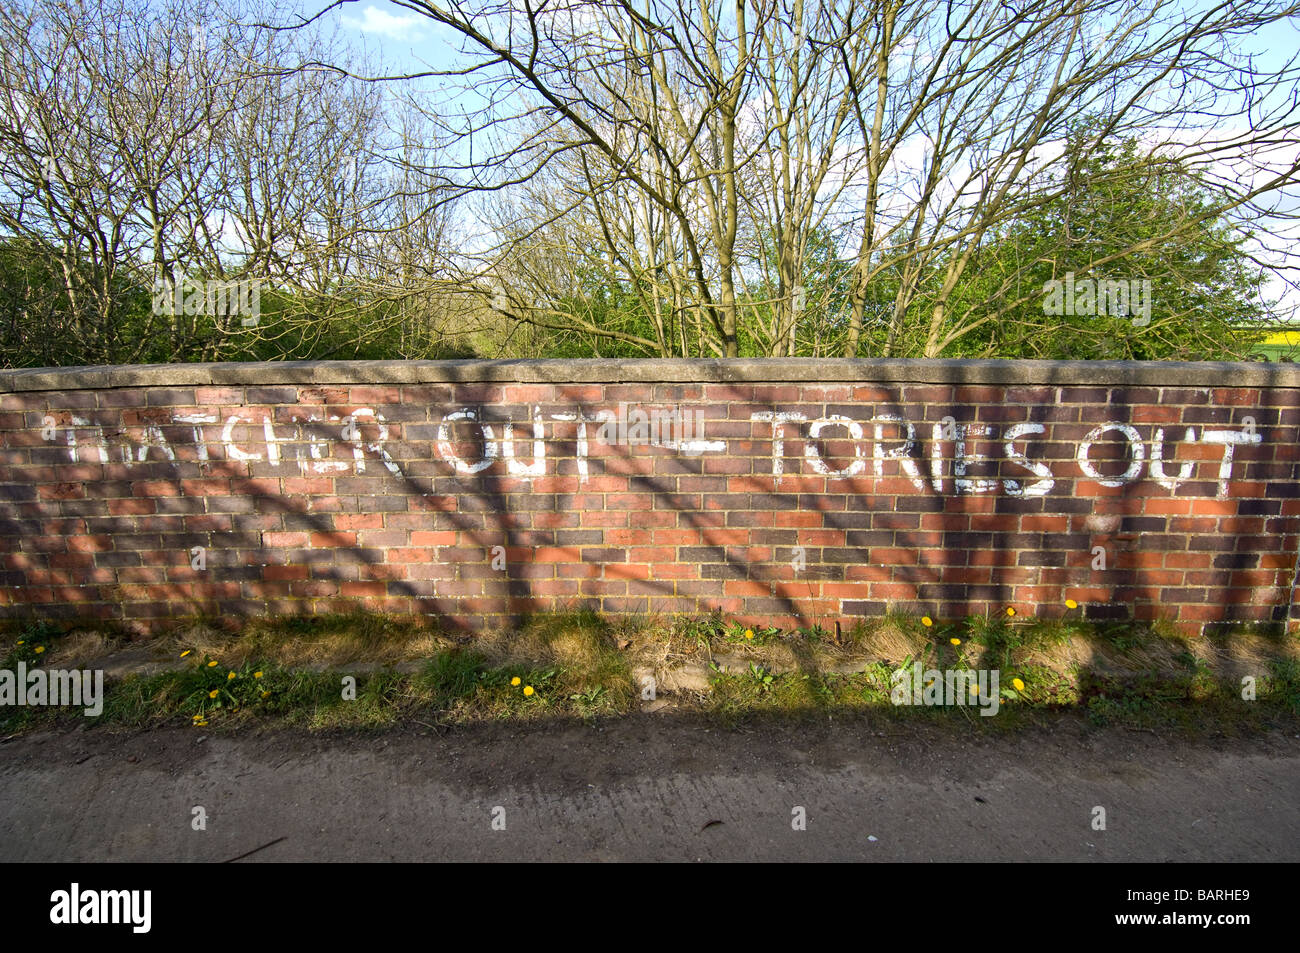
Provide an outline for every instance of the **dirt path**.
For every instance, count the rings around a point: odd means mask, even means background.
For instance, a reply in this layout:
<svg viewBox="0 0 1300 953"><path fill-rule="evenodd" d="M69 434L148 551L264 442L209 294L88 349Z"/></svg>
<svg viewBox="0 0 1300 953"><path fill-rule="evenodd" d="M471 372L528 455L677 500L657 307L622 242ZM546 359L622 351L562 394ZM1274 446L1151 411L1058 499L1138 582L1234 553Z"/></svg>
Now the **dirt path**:
<svg viewBox="0 0 1300 953"><path fill-rule="evenodd" d="M1300 861L1300 737L1280 732L1244 740L1190 740L1115 729L1097 730L1070 718L1005 736L865 720L729 730L694 719L640 715L594 727L577 724L332 737L277 731L234 736L173 729L119 735L91 729L14 738L0 747L0 860L266 860L962 860ZM191 829L191 809L206 809L207 830ZM1106 831L1091 828L1094 806L1106 808ZM806 831L792 830L793 808L806 809ZM496 807L504 809L505 830L491 829Z"/></svg>

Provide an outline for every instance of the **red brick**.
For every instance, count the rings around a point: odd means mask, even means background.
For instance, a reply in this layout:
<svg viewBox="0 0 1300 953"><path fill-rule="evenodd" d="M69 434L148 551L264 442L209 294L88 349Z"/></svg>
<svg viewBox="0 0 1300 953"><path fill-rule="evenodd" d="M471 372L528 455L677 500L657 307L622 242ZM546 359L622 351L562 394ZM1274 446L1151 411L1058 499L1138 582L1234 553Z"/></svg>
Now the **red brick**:
<svg viewBox="0 0 1300 953"><path fill-rule="evenodd" d="M0 605L37 608L62 599L145 626L208 605L218 612L331 611L357 605L393 612L449 612L471 630L518 612L575 602L615 611L726 611L771 621L872 613L892 604L957 615L1001 610L995 587L1012 587L1025 612L1064 613L1063 600L1123 605L1136 618L1163 615L1188 628L1215 606L1262 619L1289 594L1300 533L1300 497L1291 496L1292 463L1300 460L1300 398L1295 390L1220 387L1208 398L1198 388L837 382L476 383L145 388L0 397L0 478L11 488L6 517L17 525L2 563L26 583L0 590ZM925 481L918 490L897 459L886 459L879 479L872 455L853 478L815 474L805 455L806 424L784 426L784 477L772 475L772 425L749 417L765 410L846 416L861 425L869 455L876 414L900 413L918 428L914 459ZM549 420L575 406L612 408L620 402L697 405L727 451L691 458L660 447L605 447L592 440L583 481L574 455L577 425ZM931 426L947 414L993 428L993 436L972 438L966 449L992 457L971 467L968 478L1030 478L1001 458L1001 433L1012 421L1041 420L1050 431L1018 442L1031 460L1050 462L1056 485L1046 498L954 494L953 445L942 442L943 493L931 487ZM347 446L337 442L329 457L348 466L338 473L302 473L295 457L304 444L281 444L281 465L267 462L261 420L273 414L282 440L308 415L340 414L362 405L392 416L386 447L403 471L395 476L368 450L365 473L355 473ZM454 473L436 448L437 423L454 408L481 405L499 441L504 420L513 420L519 459L532 461L527 406L540 404L548 425L545 475L511 476L501 456L479 475ZM1171 490L1152 480L1148 464L1137 482L1113 489L1080 477L1075 456L1079 440L1099 421L1134 421L1148 449L1156 427L1166 428L1166 473L1194 461L1193 479ZM174 464L154 449L141 461L98 463L90 433L78 434L83 463L67 461L66 447L39 439L47 407L65 427L73 409L140 445L145 424L164 425L178 457ZM1266 443L1237 449L1229 499L1216 499L1222 447L1181 442L1180 426L1231 426L1253 407ZM239 447L264 459L250 463L224 459L221 423L201 426L212 458L200 467L190 425L170 425L179 402L245 418L233 435ZM262 579L240 583L189 570L184 534L226 546L225 565L261 567ZM828 467L845 468L856 456L843 428L828 428L816 445ZM1093 464L1108 474L1124 471L1123 442L1107 438L1093 448ZM1215 569L1232 553L1233 540L1249 558L1246 569ZM1107 545L1111 570L1094 573L1090 545ZM508 546L507 573L490 569L492 545ZM808 572L797 572L788 559L794 545L806 547ZM902 429L888 425L886 448L900 446ZM465 459L479 459L481 442L465 440Z"/></svg>

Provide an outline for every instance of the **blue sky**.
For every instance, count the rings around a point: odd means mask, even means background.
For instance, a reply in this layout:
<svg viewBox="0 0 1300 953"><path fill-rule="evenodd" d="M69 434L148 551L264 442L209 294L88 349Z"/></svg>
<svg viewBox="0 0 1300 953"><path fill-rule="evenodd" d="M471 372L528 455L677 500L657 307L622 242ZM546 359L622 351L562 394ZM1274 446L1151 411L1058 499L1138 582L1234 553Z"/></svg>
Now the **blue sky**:
<svg viewBox="0 0 1300 953"><path fill-rule="evenodd" d="M431 66L435 69L447 68L458 61L459 40L458 35L428 18L387 2L376 3L371 0L349 2L338 10L333 18L340 28L340 35L350 38L361 47L377 51L398 70L418 70Z"/></svg>

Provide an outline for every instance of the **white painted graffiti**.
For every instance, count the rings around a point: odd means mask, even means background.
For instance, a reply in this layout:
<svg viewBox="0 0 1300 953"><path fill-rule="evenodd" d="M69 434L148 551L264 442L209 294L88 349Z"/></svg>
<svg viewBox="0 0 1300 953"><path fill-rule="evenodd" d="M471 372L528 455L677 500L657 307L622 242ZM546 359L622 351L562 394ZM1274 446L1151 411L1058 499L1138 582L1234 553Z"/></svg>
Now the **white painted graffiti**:
<svg viewBox="0 0 1300 953"><path fill-rule="evenodd" d="M281 432L285 424L277 424L269 415L246 411L228 414L224 419L215 414L175 414L167 421L157 420L141 425L139 442L128 439L126 428L113 432L78 415L70 415L70 425L63 429L70 462L123 463L127 466L159 459L175 463L178 456L163 427L188 424L198 462L212 462L211 442L204 437L204 426L222 425L218 442L227 461L252 463L264 461L276 467L285 462L282 445L291 445L294 461L302 473L365 472L367 452L378 459L389 472L400 475L400 467L383 446L390 436L382 415L361 407L349 415L321 417L310 415L289 421L294 433L287 436ZM245 431L261 429L262 452L241 447L235 431L242 427ZM328 459L335 443L351 448L351 461ZM374 440L365 439L362 428L367 424L374 432ZM327 436L321 430L340 433L338 438Z"/></svg>
<svg viewBox="0 0 1300 953"><path fill-rule="evenodd" d="M1056 486L1056 477L1046 461L1030 459L1017 445L1027 437L1047 433L1042 423L1019 423L1008 426L1001 435L1005 459L1035 478L975 478L969 475L973 466L990 460L971 449L977 439L996 442L996 427L988 424L959 424L949 419L933 424L930 446L930 487L937 493L946 493L945 460L952 459L952 488L957 495L1002 492L1010 496L1043 497ZM785 475L786 443L796 439L804 440L804 458L813 474L830 478L851 478L865 471L864 434L862 424L838 414L810 419L802 413L765 411L751 414L751 420L771 423L772 474L778 481ZM1147 446L1137 428L1124 422L1106 422L1089 431L1078 444L1075 459L1081 474L1105 487L1116 488L1138 481L1147 467ZM901 471L919 491L926 491L926 481L916 455L917 437L915 425L896 415L877 415L874 422L871 456L874 476L884 477L886 461L896 461ZM1223 446L1217 474L1217 496L1228 496L1236 446L1261 444L1263 435L1250 426L1240 431L1203 428L1198 439L1194 427L1186 427L1181 442ZM1161 486L1172 489L1194 477L1195 461L1182 461L1176 476L1165 471L1166 439L1164 428L1156 427L1151 444L1149 473ZM1116 475L1103 473L1090 457L1093 448L1111 433L1120 435L1126 443L1127 469ZM816 444L828 429L842 427L845 439L852 444L854 458L844 469L831 469ZM893 438L885 438L886 427L897 428ZM806 430L806 438L798 435L799 429Z"/></svg>
<svg viewBox="0 0 1300 953"><path fill-rule="evenodd" d="M750 421L770 424L771 474L779 486L790 458L803 460L803 472L832 480L899 473L921 492L968 494L1002 493L1017 497L1040 497L1052 492L1062 474L1028 453L1028 439L1048 434L1045 424L1032 422L1008 424L958 423L950 416L931 425L928 453L920 447L917 425L897 414L877 413L864 422L839 413L814 418L798 411L753 412ZM212 463L215 444L226 462L296 466L303 474L364 473L370 459L397 477L404 471L389 449L390 429L383 415L370 408L358 408L343 416L302 416L279 422L265 409L240 409L235 412L178 414L111 431L74 413L65 425L46 415L41 432L45 440L66 443L69 461L136 465L151 461L177 462L176 445L163 428L186 428L198 462ZM462 477L483 474L501 460L508 476L529 479L547 474L547 424L575 424L572 438L580 483L590 479L591 425L597 425L599 443L638 443L640 423L657 419L621 405L618 412L577 410L544 415L539 406L531 406L525 432L517 434L515 422L491 423L479 407L461 407L440 417L433 442L438 456ZM1251 424L1240 430L1184 427L1180 435L1155 426L1149 445L1135 426L1114 420L1094 427L1076 444L1074 459L1079 475L1111 489L1131 484L1147 476L1170 490L1196 476L1197 460L1182 460L1173 471L1174 444L1221 446L1215 478L1219 498L1228 496L1237 447L1261 444L1263 435ZM646 426L647 442L654 447L690 456L727 451L727 439L705 439L703 416L667 412L662 429ZM1000 477L975 475L978 468L998 460L976 451L978 444L1001 445L1003 460L1024 473ZM1117 437L1124 446L1124 460L1094 460L1094 448ZM830 440L851 446L837 468L821 448ZM802 445L799 453L787 454L789 445ZM553 425L550 440L560 439ZM1119 462L1124 471L1109 473Z"/></svg>

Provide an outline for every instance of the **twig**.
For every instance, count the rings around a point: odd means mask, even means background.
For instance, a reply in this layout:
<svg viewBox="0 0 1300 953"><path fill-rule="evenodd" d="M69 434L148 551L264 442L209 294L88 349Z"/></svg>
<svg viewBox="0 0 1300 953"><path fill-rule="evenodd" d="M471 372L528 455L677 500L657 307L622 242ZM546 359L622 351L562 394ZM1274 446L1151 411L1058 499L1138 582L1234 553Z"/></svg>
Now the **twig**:
<svg viewBox="0 0 1300 953"><path fill-rule="evenodd" d="M224 863L231 863L245 858L287 839L287 836L282 836L228 860L222 862Z"/></svg>

